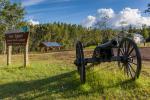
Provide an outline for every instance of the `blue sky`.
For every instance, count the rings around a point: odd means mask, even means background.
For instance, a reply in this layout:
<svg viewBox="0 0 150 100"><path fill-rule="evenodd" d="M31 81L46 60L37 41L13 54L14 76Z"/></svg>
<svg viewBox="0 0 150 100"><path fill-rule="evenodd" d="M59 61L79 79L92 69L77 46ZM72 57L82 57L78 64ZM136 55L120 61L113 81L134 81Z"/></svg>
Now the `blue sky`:
<svg viewBox="0 0 150 100"><path fill-rule="evenodd" d="M57 21L63 22L75 24L79 24L89 15L95 15L98 9L103 8L110 8L117 12L121 11L123 8L128 7L132 8L133 9L137 8L141 11L143 11L146 9L147 5L150 1L148 0L11 0L11 2L21 2L25 9L27 14L26 13L25 20L29 20L31 19L37 21L41 22L39 23L56 22L54 21L59 22Z"/></svg>

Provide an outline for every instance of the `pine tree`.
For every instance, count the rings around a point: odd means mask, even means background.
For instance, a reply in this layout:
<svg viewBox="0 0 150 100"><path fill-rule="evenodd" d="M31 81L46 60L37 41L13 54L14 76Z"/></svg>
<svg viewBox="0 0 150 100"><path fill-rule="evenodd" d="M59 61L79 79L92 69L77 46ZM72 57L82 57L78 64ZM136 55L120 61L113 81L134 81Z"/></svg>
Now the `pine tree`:
<svg viewBox="0 0 150 100"><path fill-rule="evenodd" d="M146 13L150 13L150 3L146 6L148 7L145 11Z"/></svg>
<svg viewBox="0 0 150 100"><path fill-rule="evenodd" d="M145 39L149 38L149 33L148 29L144 27L142 31L143 36Z"/></svg>

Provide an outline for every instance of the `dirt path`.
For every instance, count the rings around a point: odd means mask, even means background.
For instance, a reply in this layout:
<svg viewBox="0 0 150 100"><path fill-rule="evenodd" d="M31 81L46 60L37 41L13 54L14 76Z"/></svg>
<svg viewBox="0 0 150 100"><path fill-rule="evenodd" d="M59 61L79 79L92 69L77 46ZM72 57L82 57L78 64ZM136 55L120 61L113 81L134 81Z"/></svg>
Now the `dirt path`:
<svg viewBox="0 0 150 100"><path fill-rule="evenodd" d="M141 49L140 47L141 56L143 60L150 61L150 48L148 47L142 47Z"/></svg>
<svg viewBox="0 0 150 100"><path fill-rule="evenodd" d="M51 55L55 57L57 59L62 60L66 60L66 62L71 61L69 62L73 62L75 58L75 51L73 50L69 50L71 51L64 51L56 52L44 53L40 54L42 53L37 54L39 53L31 54L29 54L29 58L31 58L36 55L38 56L41 55ZM147 61L150 62L150 47L144 47L140 48L140 50L141 56L143 61ZM93 53L93 50L89 49L90 50L85 49L87 50L84 50L85 59L87 57L91 57ZM24 56L21 54L19 55L13 55L16 56ZM4 56L0 56L0 58L2 57Z"/></svg>
<svg viewBox="0 0 150 100"><path fill-rule="evenodd" d="M66 51L62 52L57 52L52 55L54 56L58 59L64 59L62 60L72 61L70 62L74 61L75 57L75 51ZM150 48L148 47L144 47L140 48L140 50L141 56L143 61L148 61L149 63L150 59ZM93 53L93 50L84 50L84 53L85 57L91 57Z"/></svg>

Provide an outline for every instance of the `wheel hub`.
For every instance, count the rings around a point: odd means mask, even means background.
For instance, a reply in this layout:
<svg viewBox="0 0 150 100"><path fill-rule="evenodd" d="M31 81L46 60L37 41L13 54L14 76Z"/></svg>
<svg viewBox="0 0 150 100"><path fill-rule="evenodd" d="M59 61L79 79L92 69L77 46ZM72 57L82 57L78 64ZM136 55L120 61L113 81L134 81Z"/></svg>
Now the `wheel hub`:
<svg viewBox="0 0 150 100"><path fill-rule="evenodd" d="M129 59L128 56L123 56L122 59L122 63L126 63L124 64L128 63Z"/></svg>

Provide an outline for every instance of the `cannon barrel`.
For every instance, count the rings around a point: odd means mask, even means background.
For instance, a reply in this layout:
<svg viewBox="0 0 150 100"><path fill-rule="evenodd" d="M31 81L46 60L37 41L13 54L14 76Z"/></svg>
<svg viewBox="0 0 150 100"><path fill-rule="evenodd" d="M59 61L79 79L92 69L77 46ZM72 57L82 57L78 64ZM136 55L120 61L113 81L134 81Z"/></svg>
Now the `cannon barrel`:
<svg viewBox="0 0 150 100"><path fill-rule="evenodd" d="M112 48L117 46L117 41L116 40L113 40L109 41L97 47L104 48Z"/></svg>

